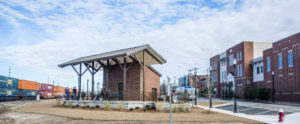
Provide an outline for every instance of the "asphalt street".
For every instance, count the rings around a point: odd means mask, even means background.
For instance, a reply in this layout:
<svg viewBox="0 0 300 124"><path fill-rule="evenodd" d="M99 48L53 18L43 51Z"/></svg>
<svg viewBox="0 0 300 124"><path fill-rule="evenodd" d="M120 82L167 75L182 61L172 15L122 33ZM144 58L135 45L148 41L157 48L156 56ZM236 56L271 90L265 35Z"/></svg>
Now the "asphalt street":
<svg viewBox="0 0 300 124"><path fill-rule="evenodd" d="M277 115L279 110L279 109L283 109L285 113L286 114L290 114L296 112L300 112L300 106L285 105L279 104L261 103L249 102L241 101L237 101L237 112L251 115ZM228 100L216 99L211 100L214 102L222 102L229 103L226 105L213 107L216 108L221 109L229 111L233 111L234 109L233 100ZM208 99L204 98L198 98L198 100L196 101L203 102L208 102Z"/></svg>

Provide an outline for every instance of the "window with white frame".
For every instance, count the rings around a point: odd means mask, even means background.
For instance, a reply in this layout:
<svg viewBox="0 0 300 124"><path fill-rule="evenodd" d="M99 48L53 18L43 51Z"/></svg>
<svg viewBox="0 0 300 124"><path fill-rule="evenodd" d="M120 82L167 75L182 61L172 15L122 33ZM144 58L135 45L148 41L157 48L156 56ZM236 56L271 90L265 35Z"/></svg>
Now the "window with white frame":
<svg viewBox="0 0 300 124"><path fill-rule="evenodd" d="M291 50L289 51L288 52L288 59L289 67L293 66L293 51Z"/></svg>
<svg viewBox="0 0 300 124"><path fill-rule="evenodd" d="M280 69L284 68L283 67L282 54L283 53L279 53L278 56L278 68Z"/></svg>
<svg viewBox="0 0 300 124"><path fill-rule="evenodd" d="M261 73L260 72L260 67L257 67L256 70L257 70L257 74Z"/></svg>
<svg viewBox="0 0 300 124"><path fill-rule="evenodd" d="M267 72L270 72L271 68L270 57L267 57Z"/></svg>
<svg viewBox="0 0 300 124"><path fill-rule="evenodd" d="M239 51L238 53L237 51L236 56L237 61L239 61Z"/></svg>
<svg viewBox="0 0 300 124"><path fill-rule="evenodd" d="M261 68L261 73L265 72L264 71L264 67L263 66L259 67Z"/></svg>

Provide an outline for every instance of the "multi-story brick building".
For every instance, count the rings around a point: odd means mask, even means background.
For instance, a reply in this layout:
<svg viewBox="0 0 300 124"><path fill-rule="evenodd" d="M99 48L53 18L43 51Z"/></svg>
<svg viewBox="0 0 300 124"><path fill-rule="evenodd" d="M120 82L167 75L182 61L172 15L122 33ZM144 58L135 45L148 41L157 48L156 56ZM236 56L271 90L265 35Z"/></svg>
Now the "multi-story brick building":
<svg viewBox="0 0 300 124"><path fill-rule="evenodd" d="M267 42L258 42L244 41L240 43L226 50L226 51L219 55L215 56L210 59L210 64L212 68L211 73L211 77L213 77L217 72L217 79L212 79L213 83L215 80L218 88L217 93L218 93L218 97L224 96L225 90L228 85L232 85L230 89L230 90L234 90L234 85L236 84L236 92L237 98L243 98L244 96L244 89L247 84L251 84L253 81L253 77L252 68L250 64L253 59L262 56L263 50L267 48L271 47L272 44ZM217 68L213 68L213 67L216 62L218 64ZM234 68L234 58L236 61L236 65ZM234 74L236 78L229 78L233 76ZM221 77L222 79L219 78Z"/></svg>
<svg viewBox="0 0 300 124"><path fill-rule="evenodd" d="M263 60L265 69L264 74L264 80L265 86L271 89L273 89L272 84L273 83L272 78L272 72L274 72L274 76L275 96L276 101L291 101L300 102L300 32L293 35L273 43L273 47L264 51L263 56Z"/></svg>

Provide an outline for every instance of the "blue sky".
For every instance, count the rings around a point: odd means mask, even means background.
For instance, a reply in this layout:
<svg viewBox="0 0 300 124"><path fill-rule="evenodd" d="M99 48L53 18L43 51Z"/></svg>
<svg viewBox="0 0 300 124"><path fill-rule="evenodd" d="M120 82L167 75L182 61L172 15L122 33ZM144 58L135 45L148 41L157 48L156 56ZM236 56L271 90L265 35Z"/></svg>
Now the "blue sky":
<svg viewBox="0 0 300 124"><path fill-rule="evenodd" d="M14 1L0 1L0 75L8 75L8 71L9 65L12 69L12 76L15 77L30 80L34 80L45 83L48 81L48 77L57 84L65 86L72 86L77 84L77 78L75 72L69 67L61 69L56 66L66 61L83 56L125 48L146 44L149 44L163 56L168 62L167 64L153 66L163 74L162 80L168 75L172 77L179 77L187 73L187 70L194 67L200 68L199 73L204 74L209 62L209 58L214 55L222 52L226 49L235 44L245 40L250 41L260 41L273 42L298 32L300 28L300 2L297 0L221 0L159 0L155 1L139 0L121 1L117 0L105 1L84 0L52 1L27 1L18 0ZM102 83L102 72L98 72L96 78L96 82ZM91 76L87 73L84 77L84 82Z"/></svg>

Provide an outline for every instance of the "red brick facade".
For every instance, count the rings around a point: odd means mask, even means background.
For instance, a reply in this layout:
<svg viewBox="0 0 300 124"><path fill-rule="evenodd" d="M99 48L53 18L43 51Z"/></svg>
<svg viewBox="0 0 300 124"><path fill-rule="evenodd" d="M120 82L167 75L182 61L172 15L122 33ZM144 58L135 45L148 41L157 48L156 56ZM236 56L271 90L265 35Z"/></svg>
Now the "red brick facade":
<svg viewBox="0 0 300 124"><path fill-rule="evenodd" d="M276 96L275 95L276 101L289 101L300 102L300 32L291 36L278 41L273 43L271 49L271 43L268 47L268 43L248 42L243 42L232 47L226 50L227 74L231 73L237 73L238 66L242 65L242 75L236 74L236 92L238 98L244 98L244 91L246 86L253 83L253 69L251 65L251 61L260 54L263 49L264 80L254 83L266 85L265 87L272 89L272 71L274 71L274 77ZM230 57L237 59L236 70L234 70L234 66L230 63ZM210 60L210 64L214 63L218 61L215 55ZM279 68L279 55L282 56L282 68ZM243 58L238 59L237 54L240 50ZM222 84L217 91L222 91L222 86L223 87L226 87L227 84ZM292 65L289 65L289 58L293 58ZM270 69L268 69L268 58L270 62ZM218 70L212 70L212 73L216 72ZM288 54L292 52L292 57ZM221 92L221 96L223 96L222 92Z"/></svg>
<svg viewBox="0 0 300 124"><path fill-rule="evenodd" d="M253 42L248 42L244 41L226 50L227 58L227 73L229 73L231 72L235 74L236 80L236 92L237 98L244 98L244 89L247 85L252 83L252 76L253 78L252 69L250 63L253 59ZM236 70L235 69L234 71L234 66L232 65L230 65L230 58L228 58L232 55L233 55L234 60L235 58L236 60ZM241 64L242 68L241 70L242 70L241 75L243 76L238 75L236 71L238 69ZM239 52L242 54L240 59L237 59L237 53Z"/></svg>
<svg viewBox="0 0 300 124"><path fill-rule="evenodd" d="M264 67L266 67L266 71L264 72L264 76L265 84L268 88L272 89L272 71L274 71L274 79L275 89L276 93L275 96L276 101L289 101L300 102L300 33L296 34L278 41L273 43L273 45L272 49L265 50L263 55L264 61ZM293 65L289 67L289 57L288 53L292 51ZM279 69L279 55L282 55L282 63L283 67ZM267 69L267 60L269 57L271 62L270 64L271 68L269 72Z"/></svg>
<svg viewBox="0 0 300 124"><path fill-rule="evenodd" d="M127 85L126 86L127 91L126 94L127 94L126 99L132 101L138 101L142 100L143 96L143 70L139 63L133 63L129 68L127 71L126 80ZM109 68L108 79L108 89L111 90L111 96L116 98L113 99L120 99L118 98L117 98L119 94L123 94L121 89L123 89L123 71L118 64ZM150 101L148 100L152 100L152 88L156 88L157 93L156 91L157 98L159 97L160 87L160 75L156 71L151 68L146 68L145 71L145 100ZM106 88L106 78L105 73L103 73L103 78L104 76L103 83L103 87ZM107 71L105 68L104 72L106 72Z"/></svg>
<svg viewBox="0 0 300 124"><path fill-rule="evenodd" d="M233 73L237 76L235 76L236 80L236 92L237 98L244 98L244 89L247 85L252 83L252 79L253 75L252 72L252 68L250 64L251 62L254 58L253 52L254 48L253 46L253 42L244 41L226 50L226 56L227 76L229 73ZM217 97L225 96L224 95L224 93L222 87L225 88L227 84L226 83L220 84L220 64L218 64L217 69L212 70L211 73L218 72L218 79L216 83L218 88ZM211 65L214 63L219 61L219 55L215 56L210 59L210 63ZM233 65L231 61L231 58L236 59L236 64L235 71ZM240 74L236 74L238 69Z"/></svg>

